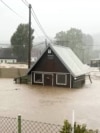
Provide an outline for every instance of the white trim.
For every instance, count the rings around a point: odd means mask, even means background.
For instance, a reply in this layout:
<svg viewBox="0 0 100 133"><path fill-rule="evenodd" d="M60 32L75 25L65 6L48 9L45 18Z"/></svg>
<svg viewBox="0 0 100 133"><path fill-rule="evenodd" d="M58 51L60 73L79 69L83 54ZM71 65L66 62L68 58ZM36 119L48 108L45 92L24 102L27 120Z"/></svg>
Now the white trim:
<svg viewBox="0 0 100 133"><path fill-rule="evenodd" d="M37 71L33 71L31 72L37 73L50 74L63 74L61 75L66 74L67 74L67 75L71 73L59 72L49 72Z"/></svg>
<svg viewBox="0 0 100 133"><path fill-rule="evenodd" d="M44 87L44 73L42 73L43 85Z"/></svg>
<svg viewBox="0 0 100 133"><path fill-rule="evenodd" d="M58 73L56 75L56 84L59 85L67 85L67 75L66 74ZM59 83L58 80L58 75L64 75L65 77L65 83Z"/></svg>
<svg viewBox="0 0 100 133"><path fill-rule="evenodd" d="M43 83L44 79L43 81L44 76L43 73L35 72L34 73L34 83ZM39 81L35 81L35 75L37 74L41 74L42 76L42 81L41 82Z"/></svg>
<svg viewBox="0 0 100 133"><path fill-rule="evenodd" d="M70 73L70 88L72 88L72 78Z"/></svg>
<svg viewBox="0 0 100 133"><path fill-rule="evenodd" d="M31 77L30 75L31 81L30 81L32 85L33 83L33 79L32 81L33 77L33 74L31 72Z"/></svg>
<svg viewBox="0 0 100 133"><path fill-rule="evenodd" d="M54 75L52 73L52 86L54 86Z"/></svg>
<svg viewBox="0 0 100 133"><path fill-rule="evenodd" d="M34 83L37 83L43 84L44 87L44 76L45 74L50 75L52 75L52 86L54 86L54 74L56 74L56 85L67 85L67 75L70 75L70 89L72 87L71 84L72 79L71 81L72 77L71 79L71 74L69 73L55 72L50 72L36 71L32 71L32 85L34 81ZM58 83L57 80L57 75L65 75L65 83ZM35 74L41 74L42 76L42 81L40 82L35 81ZM34 80L33 82L33 78L34 76Z"/></svg>

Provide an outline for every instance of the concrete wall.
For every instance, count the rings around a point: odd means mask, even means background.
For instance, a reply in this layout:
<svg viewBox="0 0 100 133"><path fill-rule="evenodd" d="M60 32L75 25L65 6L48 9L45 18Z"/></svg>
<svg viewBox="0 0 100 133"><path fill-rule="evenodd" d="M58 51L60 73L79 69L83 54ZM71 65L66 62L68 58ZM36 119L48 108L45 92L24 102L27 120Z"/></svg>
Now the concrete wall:
<svg viewBox="0 0 100 133"><path fill-rule="evenodd" d="M28 70L29 69L23 68L0 68L0 78L13 78L21 76L26 75L26 74Z"/></svg>

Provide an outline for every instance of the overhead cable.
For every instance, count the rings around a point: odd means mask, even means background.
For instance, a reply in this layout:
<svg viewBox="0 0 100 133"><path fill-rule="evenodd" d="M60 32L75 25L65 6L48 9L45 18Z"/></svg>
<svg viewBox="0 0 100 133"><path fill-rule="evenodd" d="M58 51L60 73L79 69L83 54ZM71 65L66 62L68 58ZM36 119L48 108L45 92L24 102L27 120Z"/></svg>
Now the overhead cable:
<svg viewBox="0 0 100 133"><path fill-rule="evenodd" d="M51 41L51 40L47 35L44 29L40 23L38 19L34 10L33 9L32 7L32 15L40 29L48 40Z"/></svg>
<svg viewBox="0 0 100 133"><path fill-rule="evenodd" d="M26 0L22 0L22 1L25 5L25 6L29 7L29 4Z"/></svg>
<svg viewBox="0 0 100 133"><path fill-rule="evenodd" d="M32 7L32 12L31 13L38 26L47 39L52 42L50 38L48 37L44 29L40 23L38 18L37 17L37 16L34 10L33 9ZM29 7L29 4L27 0L22 0L22 1L25 5L25 6Z"/></svg>
<svg viewBox="0 0 100 133"><path fill-rule="evenodd" d="M15 11L10 7L2 0L0 0L6 7L19 17L23 19L26 19L21 16Z"/></svg>

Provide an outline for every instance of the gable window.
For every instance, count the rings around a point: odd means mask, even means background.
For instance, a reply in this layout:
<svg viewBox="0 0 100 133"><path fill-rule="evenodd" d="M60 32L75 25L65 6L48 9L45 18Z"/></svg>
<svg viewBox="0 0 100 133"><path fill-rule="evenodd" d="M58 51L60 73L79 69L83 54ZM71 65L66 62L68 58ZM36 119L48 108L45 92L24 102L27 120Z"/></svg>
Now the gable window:
<svg viewBox="0 0 100 133"><path fill-rule="evenodd" d="M63 74L57 74L56 77L56 84L59 85L66 85L67 83L67 75Z"/></svg>
<svg viewBox="0 0 100 133"><path fill-rule="evenodd" d="M43 83L43 74L41 73L34 73L34 83Z"/></svg>
<svg viewBox="0 0 100 133"><path fill-rule="evenodd" d="M48 54L51 54L51 49L48 49Z"/></svg>

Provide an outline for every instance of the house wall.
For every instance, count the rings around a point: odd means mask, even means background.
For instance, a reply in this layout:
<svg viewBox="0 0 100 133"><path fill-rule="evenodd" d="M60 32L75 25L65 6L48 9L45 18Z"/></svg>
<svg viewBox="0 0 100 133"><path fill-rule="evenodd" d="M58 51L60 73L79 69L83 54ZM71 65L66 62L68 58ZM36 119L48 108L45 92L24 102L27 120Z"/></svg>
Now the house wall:
<svg viewBox="0 0 100 133"><path fill-rule="evenodd" d="M66 74L67 78L67 82L66 80L67 84L66 87L70 87L71 89L72 84L70 84L70 74ZM59 85L56 84L56 74L54 74L54 86L59 86ZM60 85L60 86L64 86L65 85Z"/></svg>
<svg viewBox="0 0 100 133"><path fill-rule="evenodd" d="M92 59L90 63L91 67L100 67L100 59L97 60L94 59L93 61Z"/></svg>
<svg viewBox="0 0 100 133"><path fill-rule="evenodd" d="M76 88L82 87L85 83L85 75L83 75L76 78L77 79L72 78L72 83L73 81L72 85L74 85L71 87Z"/></svg>
<svg viewBox="0 0 100 133"><path fill-rule="evenodd" d="M67 78L67 82L66 80L67 84L66 85L62 85L68 87L72 86L70 82L70 74L69 72L57 57L52 51L51 54L48 54L48 50L42 57L36 65L35 66L33 70L32 68L32 82L34 85L34 72L42 72L44 76L44 80L46 80L46 76L48 76L47 79L49 76L50 82L51 85L56 86L60 86L56 84L56 74L59 73L66 73ZM47 84L49 85L49 83L46 82L48 81L44 81L44 85Z"/></svg>
<svg viewBox="0 0 100 133"><path fill-rule="evenodd" d="M85 75L80 76L75 79L73 77L68 70L60 60L54 53L52 50L51 52L47 50L35 65L31 71L31 78L32 76L31 80L32 84L39 84L53 86L62 86L72 88L81 87L85 82ZM62 79L58 79L58 78L60 74L65 75L65 81ZM35 79L36 76L40 76L39 79ZM57 80L63 81L65 82L60 82ZM39 74L41 75L38 75Z"/></svg>
<svg viewBox="0 0 100 133"><path fill-rule="evenodd" d="M15 59L0 59L0 63L17 63L17 60Z"/></svg>
<svg viewBox="0 0 100 133"><path fill-rule="evenodd" d="M34 70L31 71L36 71L51 72L62 72L69 73L69 71L64 67L66 66L62 65L62 63L60 61L52 51L52 54L48 54L48 52L46 52L42 57L39 62L35 65Z"/></svg>

